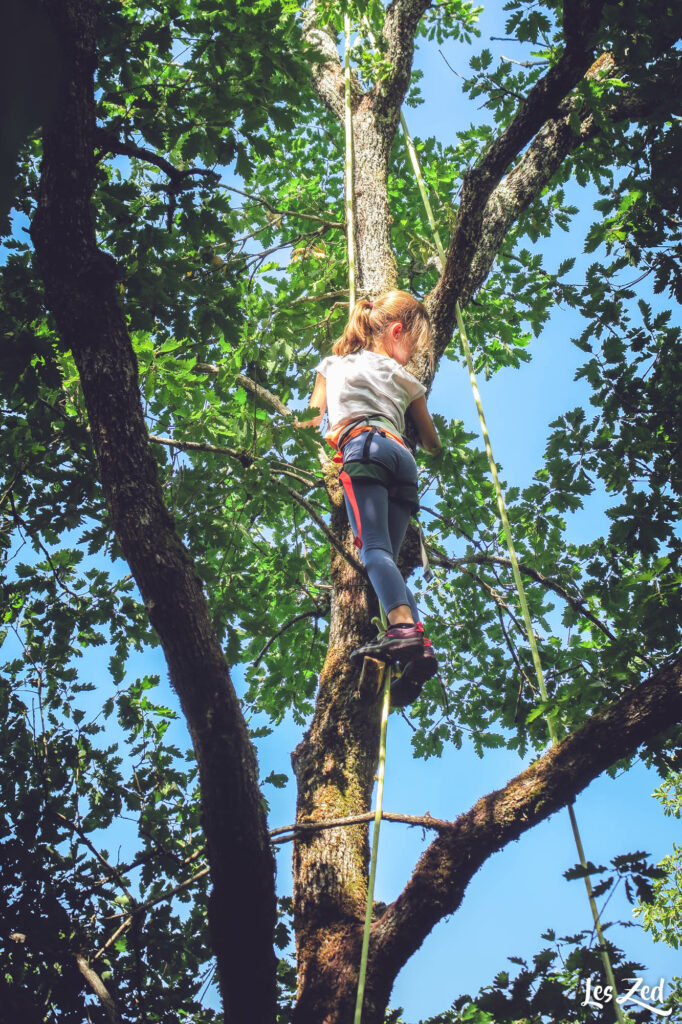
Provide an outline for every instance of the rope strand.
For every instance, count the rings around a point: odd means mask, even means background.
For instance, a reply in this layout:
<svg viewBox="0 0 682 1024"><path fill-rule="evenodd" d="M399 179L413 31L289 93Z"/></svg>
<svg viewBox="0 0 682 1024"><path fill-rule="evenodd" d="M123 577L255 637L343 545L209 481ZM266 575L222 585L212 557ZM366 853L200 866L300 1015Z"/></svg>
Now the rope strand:
<svg viewBox="0 0 682 1024"><path fill-rule="evenodd" d="M377 790L366 907L354 1019L354 1024L361 1024L371 925L374 889L378 857L378 845L382 815L386 752L387 725L390 708L390 689L392 670L385 664L382 669L383 696L380 731L379 757L377 773ZM351 18L347 12L344 17L345 52L344 67L345 101L345 205L347 229L347 247L349 274L349 310L354 308L356 299L354 221L353 131L350 58L351 46ZM379 604L381 623L384 631L388 625L385 611Z"/></svg>
<svg viewBox="0 0 682 1024"><path fill-rule="evenodd" d="M543 675L541 662L522 580L508 516L493 454L470 349L459 302L457 301L455 311L458 329L467 366L497 500L498 507L512 566L512 570L525 625L540 693L543 701L548 702L548 695ZM589 875L585 874L584 881L595 929L600 945L600 954L607 981L613 991L613 1007L618 1024L627 1024L617 998L617 986ZM441 274L445 265L445 253L426 188L417 153L409 133L402 110L400 117L404 137L423 203L438 253ZM568 808L572 831L581 866L586 870L587 866L584 850L572 802ZM560 742L559 730L553 716L549 712L545 716L552 744Z"/></svg>
<svg viewBox="0 0 682 1024"><path fill-rule="evenodd" d="M392 671L389 666L383 665L383 697L381 718L379 759L377 773L377 792L372 841L366 909L354 1020L354 1024L361 1024L372 913L375 881L378 858L378 847L380 827L382 816L386 753L387 725L390 707L390 687ZM386 628L386 618L382 607L380 606L382 623Z"/></svg>
<svg viewBox="0 0 682 1024"><path fill-rule="evenodd" d="M349 289L349 311L353 310L356 300L356 278L354 232L354 209L353 205L354 189L352 111L351 72L350 64L351 42L351 27L350 16L347 12L344 17L345 52L344 57L345 117L345 210L346 219Z"/></svg>

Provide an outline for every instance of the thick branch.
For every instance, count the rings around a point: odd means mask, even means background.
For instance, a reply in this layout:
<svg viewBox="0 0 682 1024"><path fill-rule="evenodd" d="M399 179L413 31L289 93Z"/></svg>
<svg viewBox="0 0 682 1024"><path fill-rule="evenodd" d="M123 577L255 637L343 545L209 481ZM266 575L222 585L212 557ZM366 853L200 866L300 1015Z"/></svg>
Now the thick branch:
<svg viewBox="0 0 682 1024"><path fill-rule="evenodd" d="M456 300L465 300L465 287L469 266L477 250L485 209L492 193L512 161L528 144L547 121L555 115L560 104L582 78L592 62L592 37L600 22L603 0L587 4L579 0L570 4L576 16L575 27L568 36L564 52L558 61L531 89L507 128L497 137L472 170L466 175L463 183L456 227L446 257L446 263L440 281L428 299L441 350L451 335Z"/></svg>
<svg viewBox="0 0 682 1024"><path fill-rule="evenodd" d="M577 101L568 100L561 105L558 116L548 120L511 173L497 186L486 204L478 246L463 284L463 297L465 301L481 287L511 226L542 191L567 157L575 150L597 136L602 129L588 109L580 109ZM650 118L667 109L673 81L666 76L657 90L648 89L645 97L634 91L627 94L603 112L611 122ZM610 54L604 54L594 63L585 76L589 81L608 73L614 76L618 71ZM578 114L579 124L575 126L570 121L573 112Z"/></svg>
<svg viewBox="0 0 682 1024"><path fill-rule="evenodd" d="M321 100L341 122L344 117L344 75L337 47L336 39L331 29L321 25L316 3L312 3L304 18L303 29L305 40L320 53L323 59L313 70L313 79L316 90ZM357 80L354 76L353 84L358 91Z"/></svg>
<svg viewBox="0 0 682 1024"><path fill-rule="evenodd" d="M469 881L489 856L571 801L589 783L618 760L633 754L640 745L682 719L682 658L678 657L591 719L501 789L484 796L426 849L405 889L375 925L370 946L374 970L394 976L439 920L458 909Z"/></svg>
<svg viewBox="0 0 682 1024"><path fill-rule="evenodd" d="M165 507L140 400L137 366L116 287L118 272L114 261L98 249L91 209L96 169L93 147L96 129L94 91L98 6L95 0L49 0L65 65L65 80L56 108L60 113L45 131L38 210L31 231L48 307L54 316L63 346L72 350L80 376L103 487L117 539L135 577L152 624L158 634L196 751L201 789L202 818L213 885L209 920L228 1020L272 1024L276 1002L276 961L272 941L275 919L274 863L259 786L256 757L198 575Z"/></svg>
<svg viewBox="0 0 682 1024"><path fill-rule="evenodd" d="M422 16L431 5L431 0L393 0L386 10L382 34L386 49L386 56L392 68L388 76L377 83L373 91L375 110L378 116L397 120L401 106L409 85L414 54L416 28Z"/></svg>
<svg viewBox="0 0 682 1024"><path fill-rule="evenodd" d="M490 191L478 221L478 236L468 250L467 260L458 252L456 260L461 261L458 282L453 290L445 280L445 274L429 298L429 307L437 327L439 354L443 351L451 336L456 298L464 305L483 284L511 226L539 195L568 156L579 147L597 136L601 130L591 111L576 97L563 100L554 116L548 117L512 171ZM605 118L613 122L648 119L666 114L670 108L670 98L675 95L679 76L679 66L659 76L656 89L649 82L645 92L633 89L604 109ZM608 75L626 75L626 69L616 67L611 53L601 55L584 74L587 81ZM578 124L571 120L576 113ZM454 237L449 254L456 243Z"/></svg>

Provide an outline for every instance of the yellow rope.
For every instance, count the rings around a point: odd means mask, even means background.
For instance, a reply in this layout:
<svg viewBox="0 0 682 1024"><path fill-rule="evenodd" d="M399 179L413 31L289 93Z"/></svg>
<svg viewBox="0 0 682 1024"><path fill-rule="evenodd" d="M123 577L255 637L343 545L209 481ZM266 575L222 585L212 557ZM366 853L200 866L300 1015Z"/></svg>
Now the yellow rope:
<svg viewBox="0 0 682 1024"><path fill-rule="evenodd" d="M540 658L526 597L524 584L520 573L510 525L495 462L474 369L473 362L459 303L457 301L455 310L458 329L467 364L471 384L496 495L498 507L512 566L512 571L518 594L542 701L548 702L548 694L544 680ZM417 153L407 127L403 112L401 110L401 123L407 148L439 256L441 273L445 265L445 253L435 220L423 177ZM601 957L608 984L612 987L614 1011L619 1024L627 1024L617 999L617 989L611 961L605 941L589 875L585 874L584 880L596 933L599 940ZM581 866L587 868L582 842L572 802L568 807L570 822ZM551 714L545 716L553 745L560 741L559 729Z"/></svg>
<svg viewBox="0 0 682 1024"><path fill-rule="evenodd" d="M390 686L392 672L390 666L383 665L383 696L380 735L380 745L377 775L377 792L370 863L366 909L354 1020L354 1024L361 1024L363 1002L374 896L374 890L378 857L378 847L380 826L382 814L386 753L387 725L390 707ZM382 623L386 628L386 618L380 605Z"/></svg>
<svg viewBox="0 0 682 1024"><path fill-rule="evenodd" d="M349 274L349 311L353 310L356 299L354 228L354 217L353 202L354 190L353 157L352 106L350 57L351 49L351 29L350 16L347 12L344 17L345 52L344 59L345 107L345 207L347 238L347 247Z"/></svg>
<svg viewBox="0 0 682 1024"><path fill-rule="evenodd" d="M390 666L384 665L382 669L383 695L380 731L380 741L377 774L377 792L370 862L366 908L354 1019L354 1024L361 1024L368 955L374 892L378 855L378 846L382 813L386 754L387 726L390 708L390 688L392 672ZM353 309L356 299L354 228L354 194L351 75L350 68L351 34L350 16L347 12L344 17L345 55L344 63L345 99L345 206L347 233L347 246L349 273L349 310ZM380 603L381 624L385 631L388 624L384 610Z"/></svg>

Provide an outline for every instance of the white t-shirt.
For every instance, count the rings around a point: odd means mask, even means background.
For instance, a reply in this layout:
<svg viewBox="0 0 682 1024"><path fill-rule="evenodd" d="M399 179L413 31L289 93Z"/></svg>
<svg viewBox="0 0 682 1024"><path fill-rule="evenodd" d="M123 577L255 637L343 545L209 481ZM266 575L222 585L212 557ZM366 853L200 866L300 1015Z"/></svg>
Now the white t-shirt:
<svg viewBox="0 0 682 1024"><path fill-rule="evenodd" d="M399 363L391 357L365 349L345 356L330 355L318 365L317 370L326 380L327 403L330 429L334 428L359 417L374 415L386 417L396 428L401 435L405 431L404 412L413 401L426 393L425 387Z"/></svg>

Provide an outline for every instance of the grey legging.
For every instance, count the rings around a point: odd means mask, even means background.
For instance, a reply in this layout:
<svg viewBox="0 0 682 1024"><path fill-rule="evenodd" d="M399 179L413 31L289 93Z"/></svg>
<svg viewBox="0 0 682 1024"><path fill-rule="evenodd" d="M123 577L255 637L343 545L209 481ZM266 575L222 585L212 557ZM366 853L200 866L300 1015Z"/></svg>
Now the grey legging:
<svg viewBox="0 0 682 1024"><path fill-rule="evenodd" d="M360 555L374 589L386 613L401 605L409 605L415 622L420 620L415 600L405 583L396 563L406 531L410 513L409 505L390 499L387 488L375 480L354 477L352 483L360 517L362 541ZM395 483L417 484L417 466L409 450L395 441L378 433L373 433L367 453L368 458L389 470ZM366 434L362 433L343 446L343 464L361 458L365 447ZM352 528L357 535L357 525L353 511L346 495L346 508Z"/></svg>

